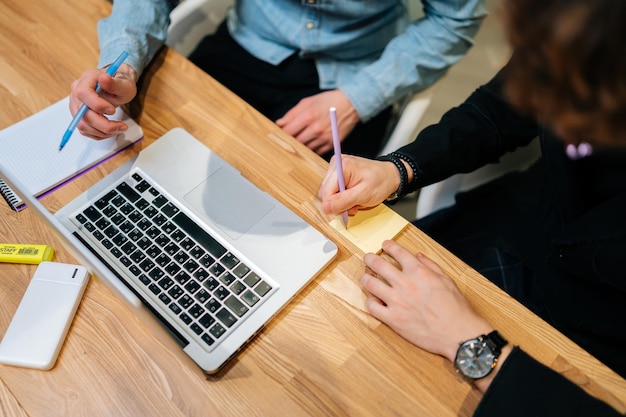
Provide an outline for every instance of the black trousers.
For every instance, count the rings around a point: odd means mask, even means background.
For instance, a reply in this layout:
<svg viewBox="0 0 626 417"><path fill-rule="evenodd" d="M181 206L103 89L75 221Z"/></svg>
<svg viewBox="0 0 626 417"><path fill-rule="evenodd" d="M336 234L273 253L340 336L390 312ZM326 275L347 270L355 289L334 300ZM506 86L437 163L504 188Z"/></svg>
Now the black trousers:
<svg viewBox="0 0 626 417"><path fill-rule="evenodd" d="M194 63L212 76L271 120L277 120L303 98L320 93L318 74L313 60L300 58L296 53L277 66L258 59L250 54L231 37L224 22L214 34L204 38L189 58ZM381 147L391 115L391 106L365 123L359 123L342 143L342 153L371 157L376 156ZM332 151L322 156L328 160L332 155Z"/></svg>

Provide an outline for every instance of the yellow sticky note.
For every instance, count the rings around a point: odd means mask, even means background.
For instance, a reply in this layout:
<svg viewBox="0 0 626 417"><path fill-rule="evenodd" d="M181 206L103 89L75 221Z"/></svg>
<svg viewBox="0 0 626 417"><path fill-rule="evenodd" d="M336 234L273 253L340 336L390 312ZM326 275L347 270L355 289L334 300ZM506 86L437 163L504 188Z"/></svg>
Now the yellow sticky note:
<svg viewBox="0 0 626 417"><path fill-rule="evenodd" d="M342 216L337 216L331 220L330 225L365 253L371 252L376 253L380 252L383 240L392 239L408 224L407 220L391 209L383 204L381 204L371 209L361 210L354 216L349 217L348 228L344 226Z"/></svg>

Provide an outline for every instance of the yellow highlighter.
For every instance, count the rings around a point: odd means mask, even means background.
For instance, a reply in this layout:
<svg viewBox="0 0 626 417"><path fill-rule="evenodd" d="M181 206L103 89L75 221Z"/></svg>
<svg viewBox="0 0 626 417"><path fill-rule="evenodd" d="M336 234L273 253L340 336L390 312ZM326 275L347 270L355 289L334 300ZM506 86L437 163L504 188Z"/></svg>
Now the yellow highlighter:
<svg viewBox="0 0 626 417"><path fill-rule="evenodd" d="M51 261L54 254L54 250L51 246L38 244L12 244L0 243L0 262L13 263L34 264L38 264L44 261Z"/></svg>

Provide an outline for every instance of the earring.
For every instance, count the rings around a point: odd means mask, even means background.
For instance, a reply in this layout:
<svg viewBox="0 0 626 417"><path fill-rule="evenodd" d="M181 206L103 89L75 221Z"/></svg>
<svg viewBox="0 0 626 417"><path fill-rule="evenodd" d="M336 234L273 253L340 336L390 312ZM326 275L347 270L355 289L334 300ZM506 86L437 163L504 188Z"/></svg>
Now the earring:
<svg viewBox="0 0 626 417"><path fill-rule="evenodd" d="M577 160L589 156L593 153L593 148L589 143L585 142L581 142L581 143L577 145L571 144L566 145L566 154L570 160Z"/></svg>

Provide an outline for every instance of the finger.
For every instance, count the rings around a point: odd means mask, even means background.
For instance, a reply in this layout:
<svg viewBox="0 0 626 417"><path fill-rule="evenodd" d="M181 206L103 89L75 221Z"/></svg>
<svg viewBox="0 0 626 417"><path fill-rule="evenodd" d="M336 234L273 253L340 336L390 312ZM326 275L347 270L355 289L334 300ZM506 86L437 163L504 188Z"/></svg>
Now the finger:
<svg viewBox="0 0 626 417"><path fill-rule="evenodd" d="M328 168L318 190L318 197L323 200L326 196L334 194L338 191L338 185L336 173L336 165L335 158L336 157L332 156L329 162Z"/></svg>
<svg viewBox="0 0 626 417"><path fill-rule="evenodd" d="M123 122L110 120L107 118L95 112L88 110L83 118L79 123L77 127L81 134L90 138L99 139L109 138L127 130L128 128L127 124Z"/></svg>
<svg viewBox="0 0 626 417"><path fill-rule="evenodd" d="M296 116L295 107L285 114L282 118L277 120L276 124L280 127L288 134L298 139L298 138L307 127L307 122L305 118Z"/></svg>
<svg viewBox="0 0 626 417"><path fill-rule="evenodd" d="M382 301L384 304L389 298L392 290L390 286L382 280L369 273L365 273L360 277L359 281L361 285L368 293Z"/></svg>
<svg viewBox="0 0 626 417"><path fill-rule="evenodd" d="M390 256L400 265L401 269L409 269L413 268L417 261L417 257L415 256L408 250L392 240L385 240L382 244L382 248L384 252Z"/></svg>
<svg viewBox="0 0 626 417"><path fill-rule="evenodd" d="M357 188L348 189L343 192L339 192L337 187L337 190L335 194L328 195L322 202L322 211L327 214L339 214L349 210L349 214L353 215L359 210L355 204L356 199L359 197L360 193Z"/></svg>
<svg viewBox="0 0 626 417"><path fill-rule="evenodd" d="M401 272L399 269L381 256L369 253L364 256L364 263L375 273L379 276L387 281L392 288L397 281L397 277Z"/></svg>
<svg viewBox="0 0 626 417"><path fill-rule="evenodd" d="M332 143L325 142L327 143L324 144L320 147L314 150L319 155L323 155L333 150L333 146Z"/></svg>
<svg viewBox="0 0 626 417"><path fill-rule="evenodd" d="M439 273L443 273L443 272L437 263L432 260L422 253L418 253L416 256L418 260L424 264L427 267L435 272Z"/></svg>
<svg viewBox="0 0 626 417"><path fill-rule="evenodd" d="M387 318L389 313L387 305L381 300L376 297L368 297L365 303L366 308L368 312L383 323L387 323Z"/></svg>

